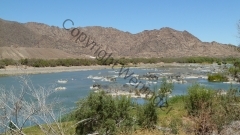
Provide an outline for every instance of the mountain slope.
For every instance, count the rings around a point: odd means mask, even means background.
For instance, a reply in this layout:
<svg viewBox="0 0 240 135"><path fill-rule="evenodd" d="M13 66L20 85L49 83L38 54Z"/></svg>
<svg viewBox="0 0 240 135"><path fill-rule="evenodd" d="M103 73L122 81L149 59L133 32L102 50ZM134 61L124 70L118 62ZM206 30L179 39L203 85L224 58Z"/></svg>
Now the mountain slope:
<svg viewBox="0 0 240 135"><path fill-rule="evenodd" d="M31 22L22 24L22 23L7 21L0 19L0 58L11 57L17 58L12 55L6 55L6 53L17 52L19 53L18 58L32 58L39 57L43 54L49 58L64 58L67 54L70 57L80 57L93 56L99 45L100 47L108 53L113 53L113 57L174 57L197 56L225 57L230 56L240 56L240 54L233 45L232 46L215 42L203 42L187 31L178 31L171 28L165 27L158 30L146 30L136 34L132 34L128 32L124 32L113 28L106 28L97 26L89 27L78 27L79 31L86 33L88 36L84 42L75 43L75 38L71 34L71 32L61 28L53 26L49 26L44 24ZM91 51L91 46L84 48L81 46L85 46L88 37L90 37L90 41L94 40L97 44ZM30 53L25 53L16 49L20 47L21 47L28 51L30 47L31 50L38 49L34 54ZM48 49L55 49L54 52L59 51L59 53L47 53ZM65 55L59 55L64 53Z"/></svg>

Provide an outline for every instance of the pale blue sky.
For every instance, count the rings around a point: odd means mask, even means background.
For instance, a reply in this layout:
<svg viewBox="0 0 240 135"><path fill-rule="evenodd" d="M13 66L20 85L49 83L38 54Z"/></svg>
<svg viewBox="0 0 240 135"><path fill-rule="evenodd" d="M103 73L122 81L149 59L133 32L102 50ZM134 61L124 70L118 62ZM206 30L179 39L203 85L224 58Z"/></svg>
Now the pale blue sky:
<svg viewBox="0 0 240 135"><path fill-rule="evenodd" d="M71 19L75 22L75 27L93 26L112 27L123 31L127 31L134 34L146 30L159 29L163 27L169 27L181 31L186 30L205 42L217 41L221 43L238 45L240 41L237 37L237 29L236 25L240 17L240 0L232 0L230 1L222 0L163 0L159 1L155 0L150 1L144 0L123 0L119 1L101 0L90 0L74 1L60 0L56 1L38 0L35 1L31 0L14 1L6 0L0 0L0 19L15 21L23 23L28 22L38 22L61 27L62 29L62 24L65 19Z"/></svg>

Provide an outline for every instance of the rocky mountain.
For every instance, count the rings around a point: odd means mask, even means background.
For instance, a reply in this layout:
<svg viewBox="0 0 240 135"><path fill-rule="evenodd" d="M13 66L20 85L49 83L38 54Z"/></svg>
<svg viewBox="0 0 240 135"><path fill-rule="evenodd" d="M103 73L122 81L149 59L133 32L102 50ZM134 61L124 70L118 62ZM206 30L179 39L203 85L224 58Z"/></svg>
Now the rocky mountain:
<svg viewBox="0 0 240 135"><path fill-rule="evenodd" d="M106 28L97 26L91 27L77 27L77 29L65 30L65 29L40 23L31 22L27 23L19 23L0 19L0 58L12 58L16 59L23 58L69 58L84 57L88 58L99 54L94 52L102 50L106 51L109 55L111 52L113 57L174 57L197 56L225 57L232 56L240 56L240 53L235 46L218 43L214 41L212 42L203 42L187 31L179 31L166 27L156 30L146 30L136 34L132 34L128 32L124 32L110 27ZM85 32L85 36L83 35L76 41L81 32ZM87 44L91 43L94 41L96 45L91 44L87 47L83 47ZM78 31L79 29L79 34L77 37Z"/></svg>

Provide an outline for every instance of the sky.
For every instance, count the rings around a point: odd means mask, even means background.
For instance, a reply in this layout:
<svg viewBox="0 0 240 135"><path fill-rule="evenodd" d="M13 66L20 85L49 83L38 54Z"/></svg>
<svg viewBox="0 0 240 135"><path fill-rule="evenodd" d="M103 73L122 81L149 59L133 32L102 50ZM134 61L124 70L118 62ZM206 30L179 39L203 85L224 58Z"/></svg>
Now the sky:
<svg viewBox="0 0 240 135"><path fill-rule="evenodd" d="M122 31L134 34L147 30L160 29L163 27L169 27L181 31L186 30L204 42L210 42L215 41L220 43L237 45L240 44L240 39L238 38L237 23L240 18L240 0L234 0L229 1L223 0L154 0L150 1L144 0L120 0L116 1L104 0L75 0L70 1L64 0L53 1L41 0L36 1L30 0L15 1L11 0L0 0L0 18L5 20L16 21L21 23L32 22L37 22L46 24L52 26L57 26L61 28L64 20L71 19L74 23L74 27L97 26L108 27L112 27Z"/></svg>

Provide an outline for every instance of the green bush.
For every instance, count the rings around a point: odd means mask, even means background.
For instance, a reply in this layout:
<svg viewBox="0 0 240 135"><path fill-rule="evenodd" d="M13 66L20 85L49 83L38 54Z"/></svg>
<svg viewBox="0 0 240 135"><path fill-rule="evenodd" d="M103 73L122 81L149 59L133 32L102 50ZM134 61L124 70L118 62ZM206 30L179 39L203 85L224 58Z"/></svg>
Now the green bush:
<svg viewBox="0 0 240 135"><path fill-rule="evenodd" d="M209 88L202 86L201 86L198 84L194 84L194 85L188 88L188 92L184 101L185 101L185 107L187 110L188 114L193 120L195 123L194 127L193 125L195 134L211 134L215 126L215 125L214 121L211 120L212 116L215 105L214 99L216 95L214 91Z"/></svg>
<svg viewBox="0 0 240 135"><path fill-rule="evenodd" d="M212 107L214 94L215 92L209 88L203 87L205 86L201 86L198 84L194 84L194 85L188 88L188 90L185 101L185 106L187 110L190 115L194 116L198 114L200 110L210 108L208 107Z"/></svg>
<svg viewBox="0 0 240 135"><path fill-rule="evenodd" d="M209 88L207 88L198 84L195 84L188 89L188 92L184 101L185 101L185 106L187 110L189 115L195 122L194 130L195 134L211 134L214 130L220 133L223 128L227 125L234 121L236 121L240 120L240 111L239 107L240 103L240 94L238 89L234 88L231 87L227 92L227 94L222 94L216 90L216 91Z"/></svg>
<svg viewBox="0 0 240 135"><path fill-rule="evenodd" d="M147 102L142 106L139 106L138 109L138 116L137 114L138 118L138 123L142 128L147 129L151 129L155 128L155 126L157 123L158 116L157 115L156 107L154 103L154 102L149 101Z"/></svg>
<svg viewBox="0 0 240 135"><path fill-rule="evenodd" d="M227 92L227 94L225 95L220 95L215 98L217 98L217 102L215 106L215 111L216 115L213 115L213 118L214 120L217 124L219 129L221 129L224 124L228 124L232 122L233 121L240 120L240 111L239 107L240 103L240 94L238 89L236 88L231 87Z"/></svg>
<svg viewBox="0 0 240 135"><path fill-rule="evenodd" d="M130 114L133 104L129 97L122 96L118 97L115 98L109 95L106 95L105 92L100 92L98 93L92 93L86 98L78 102L78 108L75 114L76 120L79 121L85 120L77 125L76 129L76 133L79 134L85 134L97 132L101 134L116 134L119 132L130 132L133 127L134 127L135 123L135 121L131 113Z"/></svg>
<svg viewBox="0 0 240 135"><path fill-rule="evenodd" d="M161 62L170 63L174 62L181 63L209 63L218 62L218 64L221 64L220 61L229 62L227 63L232 63L237 66L239 62L237 58L230 57L228 58L223 58L203 57L191 57L171 58L123 58L114 58L110 57L109 59L98 59L100 60L94 59L75 59L71 58L65 59L52 59L48 60L44 59L22 59L17 62L22 63L20 64L30 66L37 67L47 67L52 66L50 67L61 66L82 66L97 65L95 64L102 65L108 65L113 64L113 62L116 64L127 65L131 63L135 64L142 63L146 63L144 64L151 63L149 64ZM12 59L4 59L2 60L5 65L15 65L16 61Z"/></svg>
<svg viewBox="0 0 240 135"><path fill-rule="evenodd" d="M213 82L227 82L228 80L228 78L222 73L216 73L214 74L209 74L208 77L208 81Z"/></svg>
<svg viewBox="0 0 240 135"><path fill-rule="evenodd" d="M0 69L4 69L5 67L5 63L1 61L0 62Z"/></svg>
<svg viewBox="0 0 240 135"><path fill-rule="evenodd" d="M16 61L12 59L6 58L7 59L2 59L2 62L5 63L6 66L11 65L15 65L16 63Z"/></svg>
<svg viewBox="0 0 240 135"><path fill-rule="evenodd" d="M226 65L228 63L225 61L223 61L222 64Z"/></svg>
<svg viewBox="0 0 240 135"><path fill-rule="evenodd" d="M143 106L139 106L138 111L138 123L142 128L149 129L154 129L156 124L157 124L158 115L157 114L157 108L162 107L168 107L168 93L169 95L172 91L173 87L174 87L172 83L167 83L166 78L163 78L159 89L155 90L152 94L151 98L148 99Z"/></svg>
<svg viewBox="0 0 240 135"><path fill-rule="evenodd" d="M171 131L172 134L179 134L179 127L183 125L181 119L179 118L173 118L170 122L170 124L169 125L172 130Z"/></svg>
<svg viewBox="0 0 240 135"><path fill-rule="evenodd" d="M64 115L57 121L62 122L74 121L75 119L75 114L73 110L72 112L70 112Z"/></svg>
<svg viewBox="0 0 240 135"><path fill-rule="evenodd" d="M20 62L22 65L28 65L28 63L29 59L25 58L26 59L21 59Z"/></svg>
<svg viewBox="0 0 240 135"><path fill-rule="evenodd" d="M157 107L168 107L168 102L169 94L171 94L174 87L175 86L171 83L167 83L167 82L166 78L163 78L161 83L159 87L160 88L156 90L151 94L153 94L151 98L150 99L154 104Z"/></svg>

